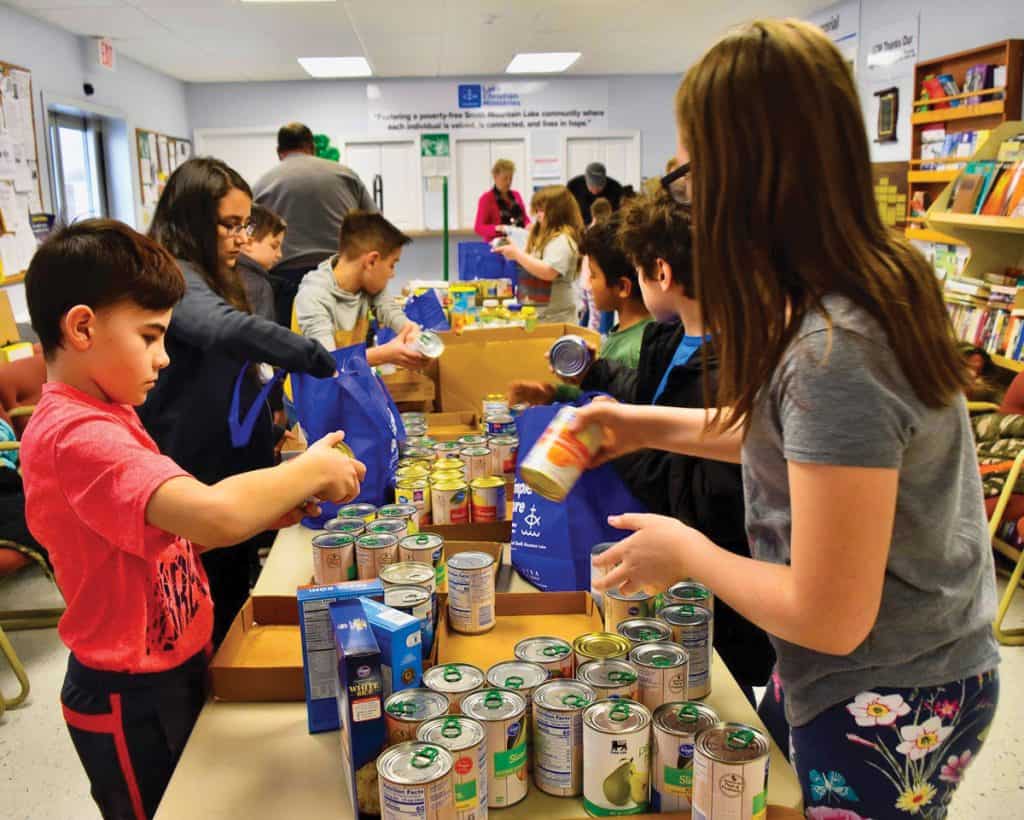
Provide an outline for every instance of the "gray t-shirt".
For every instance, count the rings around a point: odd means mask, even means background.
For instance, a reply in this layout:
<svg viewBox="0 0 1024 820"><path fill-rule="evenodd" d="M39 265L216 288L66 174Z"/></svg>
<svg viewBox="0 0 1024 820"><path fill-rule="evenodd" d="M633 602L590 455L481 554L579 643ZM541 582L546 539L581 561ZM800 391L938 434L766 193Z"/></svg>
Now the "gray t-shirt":
<svg viewBox="0 0 1024 820"><path fill-rule="evenodd" d="M259 179L253 187L255 202L275 212L288 223L278 269L308 266L311 270L339 249L339 230L343 218L350 210L359 209L376 212L377 208L365 186L356 173L346 166L307 154L296 153L288 156Z"/></svg>
<svg viewBox="0 0 1024 820"><path fill-rule="evenodd" d="M551 298L548 304L538 308L537 314L539 322L554 323L575 323L578 319L579 306L577 302L575 284L579 268L579 254L575 244L566 233L559 233L544 246L540 259L558 271L558 276L551 284Z"/></svg>
<svg viewBox="0 0 1024 820"><path fill-rule="evenodd" d="M842 297L825 299L833 327L818 313L807 316L754 409L742 453L748 536L756 559L787 564L790 558L791 512L786 462L898 469L899 478L894 527L878 618L866 640L847 657L820 653L773 637L791 725L804 725L824 710L873 687L906 687L936 685L975 675L996 666L1000 659L991 628L996 602L994 566L983 506L982 490L965 400L960 396L947 407L932 409L920 402L903 374L881 328L866 313Z"/></svg>

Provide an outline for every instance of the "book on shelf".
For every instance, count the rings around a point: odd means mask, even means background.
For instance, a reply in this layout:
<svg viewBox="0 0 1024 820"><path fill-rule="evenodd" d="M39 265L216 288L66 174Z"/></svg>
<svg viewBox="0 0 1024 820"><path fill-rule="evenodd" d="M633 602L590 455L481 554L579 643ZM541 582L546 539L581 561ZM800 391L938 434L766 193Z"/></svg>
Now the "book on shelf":
<svg viewBox="0 0 1024 820"><path fill-rule="evenodd" d="M937 77L932 75L927 77L923 80L921 97L930 100L935 100L947 96L941 80ZM951 107L949 102L945 101L930 103L929 107L935 109L943 109Z"/></svg>
<svg viewBox="0 0 1024 820"><path fill-rule="evenodd" d="M980 91L992 87L992 77L994 65L990 64L977 64L967 69L964 84L964 92ZM965 99L966 105L974 105L982 102L982 95L973 95Z"/></svg>
<svg viewBox="0 0 1024 820"><path fill-rule="evenodd" d="M1024 217L1024 158L1013 162L1002 162L987 160L968 163L963 174L956 180L950 198L950 212L1019 218Z"/></svg>
<svg viewBox="0 0 1024 820"><path fill-rule="evenodd" d="M1024 159L1024 134L1019 134L1015 136L1003 141L998 148L996 160L1002 162L1012 162L1017 160Z"/></svg>
<svg viewBox="0 0 1024 820"><path fill-rule="evenodd" d="M986 174L968 170L958 178L951 196L952 204L950 210L955 213L968 214L973 214L980 195L986 181Z"/></svg>
<svg viewBox="0 0 1024 820"><path fill-rule="evenodd" d="M950 74L940 74L937 78L941 86L945 96L956 96L961 93L960 89L954 77ZM948 103L950 107L960 107L962 100L952 100Z"/></svg>

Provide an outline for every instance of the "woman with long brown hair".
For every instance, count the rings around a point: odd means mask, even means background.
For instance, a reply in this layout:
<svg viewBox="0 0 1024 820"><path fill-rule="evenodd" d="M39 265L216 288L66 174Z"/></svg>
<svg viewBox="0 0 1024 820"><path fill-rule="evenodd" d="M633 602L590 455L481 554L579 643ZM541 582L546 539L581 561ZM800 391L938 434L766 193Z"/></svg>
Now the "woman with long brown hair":
<svg viewBox="0 0 1024 820"><path fill-rule="evenodd" d="M577 424L600 423L607 434L598 462L645 446L742 463L752 560L727 552L679 521L655 516L618 516L611 523L634 533L598 560L610 570L600 587L659 590L674 579L692 577L706 583L733 608L772 635L778 658L776 686L770 687L761 711L779 719L791 742L810 818L838 808L848 817L946 816L946 806L992 720L998 695L998 651L990 629L995 605L994 571L963 388L965 377L934 275L921 255L883 226L873 199L868 145L854 81L839 52L817 27L795 21L766 21L745 26L714 45L686 74L676 99L681 162L690 162L697 295L720 362L715 408L691 410L595 403L580 413Z"/></svg>

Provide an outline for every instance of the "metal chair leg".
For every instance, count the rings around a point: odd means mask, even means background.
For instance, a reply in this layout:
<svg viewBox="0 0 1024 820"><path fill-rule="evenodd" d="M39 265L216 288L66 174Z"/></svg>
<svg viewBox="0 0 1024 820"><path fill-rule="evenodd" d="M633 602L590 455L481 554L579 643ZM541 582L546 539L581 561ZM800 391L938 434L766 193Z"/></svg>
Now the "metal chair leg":
<svg viewBox="0 0 1024 820"><path fill-rule="evenodd" d="M0 695L0 703L4 707L14 708L24 702L30 692L30 686L27 674L20 660L14 650L2 627L0 627L0 651L6 658L20 685L20 693L10 700ZM0 714L4 710L0 708Z"/></svg>

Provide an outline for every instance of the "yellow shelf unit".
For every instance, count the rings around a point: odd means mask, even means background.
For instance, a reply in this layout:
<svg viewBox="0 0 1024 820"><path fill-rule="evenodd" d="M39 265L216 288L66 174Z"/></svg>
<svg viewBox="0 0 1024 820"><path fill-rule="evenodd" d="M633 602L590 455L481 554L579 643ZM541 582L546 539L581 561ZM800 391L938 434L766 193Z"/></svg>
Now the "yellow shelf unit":
<svg viewBox="0 0 1024 820"><path fill-rule="evenodd" d="M993 363L1000 367L1017 373L1024 372L1024 362L1019 361L998 355L993 355L992 358Z"/></svg>
<svg viewBox="0 0 1024 820"><path fill-rule="evenodd" d="M965 105L952 108L946 108L912 114L911 119L912 125L920 125L967 119L986 117L1004 113L1005 107L1005 100L996 100L989 102L985 102L973 105Z"/></svg>
<svg viewBox="0 0 1024 820"><path fill-rule="evenodd" d="M932 182L946 183L955 179L959 174L959 169L953 169L949 170L934 170L912 171L908 171L908 182L913 183L934 183Z"/></svg>
<svg viewBox="0 0 1024 820"><path fill-rule="evenodd" d="M928 242L950 244L962 244L962 241L956 237L926 228L914 227L907 227L905 234L908 239L914 239Z"/></svg>

